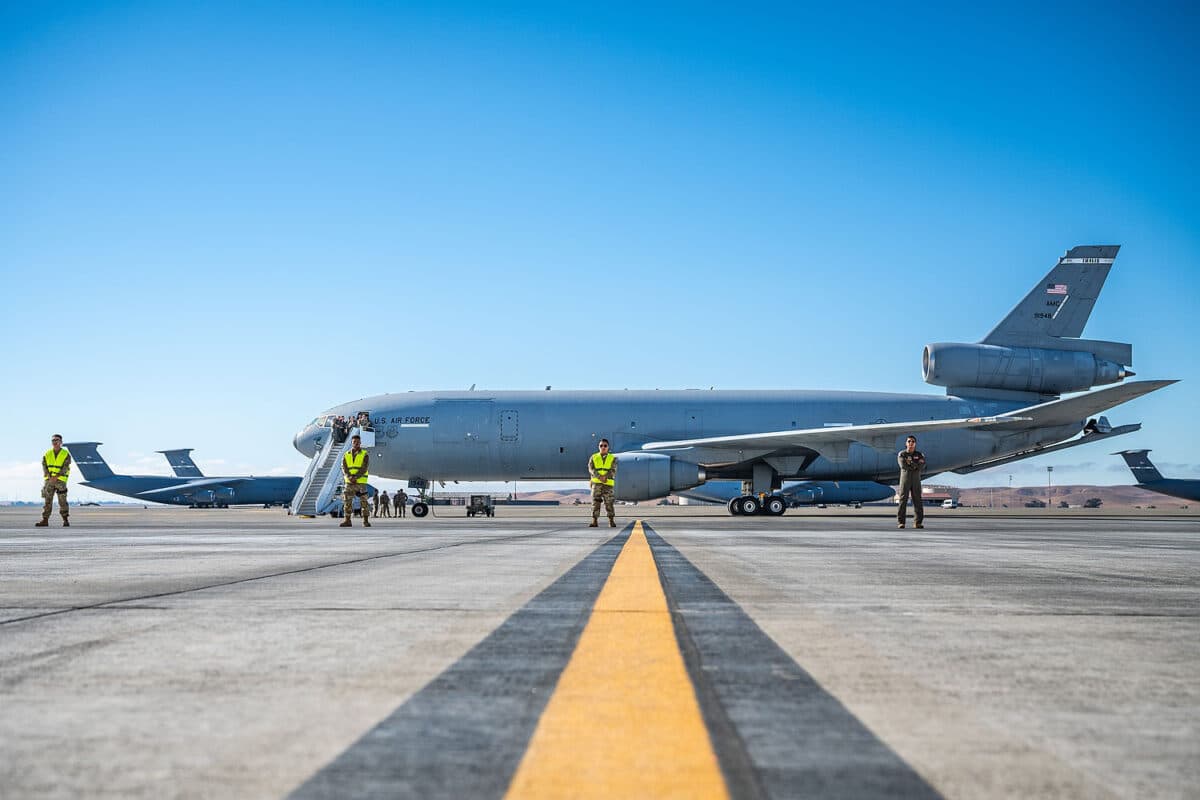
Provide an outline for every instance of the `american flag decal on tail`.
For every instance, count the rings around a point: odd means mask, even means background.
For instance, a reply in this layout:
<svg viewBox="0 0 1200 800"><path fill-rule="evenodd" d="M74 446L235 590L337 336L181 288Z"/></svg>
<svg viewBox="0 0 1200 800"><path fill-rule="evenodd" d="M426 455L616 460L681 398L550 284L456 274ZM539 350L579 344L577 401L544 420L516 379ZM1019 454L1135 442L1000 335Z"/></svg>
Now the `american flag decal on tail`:
<svg viewBox="0 0 1200 800"><path fill-rule="evenodd" d="M1051 295L1066 295L1068 292L1068 286L1065 284L1047 284L1046 294Z"/></svg>

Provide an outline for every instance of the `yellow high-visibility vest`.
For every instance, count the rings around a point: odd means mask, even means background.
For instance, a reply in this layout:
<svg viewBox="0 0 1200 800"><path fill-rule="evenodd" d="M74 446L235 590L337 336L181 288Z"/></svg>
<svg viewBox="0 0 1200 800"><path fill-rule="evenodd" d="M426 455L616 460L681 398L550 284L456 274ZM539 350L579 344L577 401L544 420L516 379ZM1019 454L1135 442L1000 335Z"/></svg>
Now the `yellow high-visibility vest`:
<svg viewBox="0 0 1200 800"><path fill-rule="evenodd" d="M57 478L65 483L69 477L70 468L67 464L67 460L70 454L66 448L61 448L56 455L52 448L45 452L44 458L50 478L53 479Z"/></svg>
<svg viewBox="0 0 1200 800"><path fill-rule="evenodd" d="M367 450L361 448L356 456L353 450L347 451L344 455L344 461L349 470L357 470L363 468ZM357 476L349 479L354 483L365 484L368 480L367 470L363 469L361 473L357 473Z"/></svg>
<svg viewBox="0 0 1200 800"><path fill-rule="evenodd" d="M594 472L598 474L590 479L592 483L602 483L609 486L615 486L615 480L609 475L612 469L615 461L615 457L611 452L606 456L599 452L592 454L591 462Z"/></svg>

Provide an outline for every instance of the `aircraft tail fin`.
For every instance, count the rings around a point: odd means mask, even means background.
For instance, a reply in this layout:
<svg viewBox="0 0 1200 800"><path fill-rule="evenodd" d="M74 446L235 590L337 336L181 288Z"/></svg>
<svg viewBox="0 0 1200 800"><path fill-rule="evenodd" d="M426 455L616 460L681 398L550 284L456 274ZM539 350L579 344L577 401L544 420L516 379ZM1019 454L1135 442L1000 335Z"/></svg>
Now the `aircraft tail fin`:
<svg viewBox="0 0 1200 800"><path fill-rule="evenodd" d="M1148 457L1149 450L1125 450L1118 453L1123 457L1138 483L1148 483L1163 480L1163 477Z"/></svg>
<svg viewBox="0 0 1200 800"><path fill-rule="evenodd" d="M1131 346L1120 343L1079 340L1118 253L1120 245L1088 245L1075 247L1065 253L1045 276L980 343L994 345L1091 351L1100 358L1124 365L1132 364ZM1060 339L1078 341L1061 343Z"/></svg>
<svg viewBox="0 0 1200 800"><path fill-rule="evenodd" d="M189 455L193 448L157 451L165 456L169 464L177 477L186 478L195 478L204 477L201 471Z"/></svg>
<svg viewBox="0 0 1200 800"><path fill-rule="evenodd" d="M99 453L97 448L103 443L97 442L71 442L63 445L71 454L72 460L82 474L85 480L92 481L111 477L115 474Z"/></svg>

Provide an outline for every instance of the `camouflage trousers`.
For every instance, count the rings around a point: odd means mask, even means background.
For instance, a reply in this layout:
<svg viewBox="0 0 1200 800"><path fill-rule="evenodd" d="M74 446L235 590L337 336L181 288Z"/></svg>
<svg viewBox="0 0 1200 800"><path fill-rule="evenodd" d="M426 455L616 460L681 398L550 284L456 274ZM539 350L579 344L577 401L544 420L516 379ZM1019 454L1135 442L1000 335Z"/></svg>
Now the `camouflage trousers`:
<svg viewBox="0 0 1200 800"><path fill-rule="evenodd" d="M592 518L598 520L602 501L605 507L607 515L610 520L614 519L615 514L614 505L614 487L601 483L592 483Z"/></svg>
<svg viewBox="0 0 1200 800"><path fill-rule="evenodd" d="M67 496L67 483L56 479L46 479L42 492L44 503L42 519L47 522L52 512L53 500L57 494L60 514L65 520L69 515L69 506Z"/></svg>
<svg viewBox="0 0 1200 800"><path fill-rule="evenodd" d="M909 498L911 497L914 509L915 523L919 525L923 524L924 512L920 475L910 477L913 473L902 471L899 486L899 501L897 518L900 523L904 523L906 519L907 505Z"/></svg>
<svg viewBox="0 0 1200 800"><path fill-rule="evenodd" d="M343 519L349 522L353 517L353 502L355 497L359 497L364 523L369 525L369 519L371 515L371 505L366 484L360 484L346 483L343 494Z"/></svg>

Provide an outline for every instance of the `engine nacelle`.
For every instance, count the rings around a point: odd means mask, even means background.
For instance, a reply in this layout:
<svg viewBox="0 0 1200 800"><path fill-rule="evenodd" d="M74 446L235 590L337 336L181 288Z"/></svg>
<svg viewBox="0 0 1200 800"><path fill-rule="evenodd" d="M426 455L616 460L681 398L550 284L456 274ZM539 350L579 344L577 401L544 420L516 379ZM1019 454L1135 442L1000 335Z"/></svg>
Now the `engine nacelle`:
<svg viewBox="0 0 1200 800"><path fill-rule="evenodd" d="M824 494L823 489L819 486L804 486L789 490L785 494L790 501L805 504L813 504L821 502Z"/></svg>
<svg viewBox="0 0 1200 800"><path fill-rule="evenodd" d="M216 494L212 489L202 489L193 493L191 497L192 502L196 504L212 504L215 502Z"/></svg>
<svg viewBox="0 0 1200 800"><path fill-rule="evenodd" d="M1130 374L1123 365L1102 359L1089 352L960 343L936 343L925 346L923 354L923 376L927 383L956 389L977 388L1056 394L1082 391L1092 387L1120 382Z"/></svg>
<svg viewBox="0 0 1200 800"><path fill-rule="evenodd" d="M215 499L218 504L227 505L234 503L236 493L234 487L223 486L215 489Z"/></svg>
<svg viewBox="0 0 1200 800"><path fill-rule="evenodd" d="M661 454L640 452L617 453L618 466L614 489L615 497L620 500L640 501L664 497L673 491L692 488L706 481L705 471L696 464L682 461Z"/></svg>

